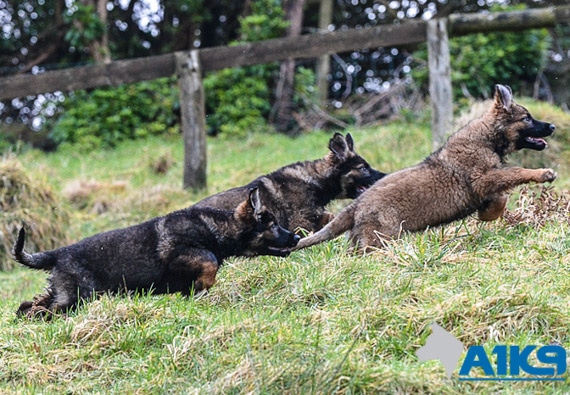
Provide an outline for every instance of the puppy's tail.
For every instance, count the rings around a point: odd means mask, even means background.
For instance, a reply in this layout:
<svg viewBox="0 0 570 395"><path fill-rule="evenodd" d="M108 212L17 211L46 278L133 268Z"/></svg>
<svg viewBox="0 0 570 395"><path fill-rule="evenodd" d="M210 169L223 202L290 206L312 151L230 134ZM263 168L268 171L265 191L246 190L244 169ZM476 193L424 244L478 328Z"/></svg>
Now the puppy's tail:
<svg viewBox="0 0 570 395"><path fill-rule="evenodd" d="M46 253L30 254L24 251L24 245L26 232L23 226L19 232L17 240L14 245L12 251L13 259L19 263L34 269L41 269L48 270L54 267L55 262Z"/></svg>
<svg viewBox="0 0 570 395"><path fill-rule="evenodd" d="M354 216L356 208L356 204L353 203L341 211L336 217L323 228L311 236L301 239L297 245L291 250L294 251L312 246L332 239L353 228L354 224Z"/></svg>

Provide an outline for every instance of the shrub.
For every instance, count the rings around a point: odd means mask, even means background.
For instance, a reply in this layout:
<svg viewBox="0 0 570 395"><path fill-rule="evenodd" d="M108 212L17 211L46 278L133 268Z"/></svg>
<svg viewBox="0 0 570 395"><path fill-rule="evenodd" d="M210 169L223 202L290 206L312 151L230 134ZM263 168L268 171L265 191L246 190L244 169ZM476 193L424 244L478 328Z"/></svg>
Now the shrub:
<svg viewBox="0 0 570 395"><path fill-rule="evenodd" d="M209 134L216 135L220 133L224 135L241 136L253 131L258 131L267 126L266 120L271 108L270 101L271 92L268 85L272 70L270 66L262 65L250 67L226 69L212 74L204 79L204 86L206 98L207 123Z"/></svg>
<svg viewBox="0 0 570 395"><path fill-rule="evenodd" d="M276 63L228 69L209 74L204 80L208 116L207 125L211 134L242 136L249 132L259 130L267 127L267 120L271 107L271 89L274 77L278 71L278 67ZM232 44L275 38L282 36L287 25L280 0L259 0L251 3L252 10L251 15L240 19L240 41Z"/></svg>
<svg viewBox="0 0 570 395"><path fill-rule="evenodd" d="M111 88L96 89L92 92L78 91L67 98L64 104L64 112L57 121L50 134L53 140L59 144L64 143L72 144L80 150L87 150L99 147L109 148L124 140L142 138L153 135L178 133L177 120L175 109L178 104L177 90L172 87L173 79L160 79L150 82L144 82Z"/></svg>

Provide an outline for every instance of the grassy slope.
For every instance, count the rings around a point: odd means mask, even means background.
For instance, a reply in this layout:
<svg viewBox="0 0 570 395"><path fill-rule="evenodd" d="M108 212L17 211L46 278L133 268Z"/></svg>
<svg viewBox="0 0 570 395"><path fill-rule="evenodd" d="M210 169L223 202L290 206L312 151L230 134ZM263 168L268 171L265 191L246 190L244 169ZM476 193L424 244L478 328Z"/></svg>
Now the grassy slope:
<svg viewBox="0 0 570 395"><path fill-rule="evenodd" d="M570 292L567 224L551 223L539 228L528 225L513 226L501 221L485 225L469 219L441 229L404 237L377 254L364 257L348 254L343 238L283 258L231 259L218 274L218 282L208 295L186 300L178 295L154 296L103 297L68 317L48 323L13 320L18 303L43 290L45 274L22 269L0 275L0 392L55 393L65 389L70 392L183 393L380 393L522 393L557 393L570 391L567 374L566 383L522 382L467 383L447 378L439 361L420 363L414 354L430 334L429 324L435 320L467 345L484 344L490 349L496 344L526 345L560 343L570 350L569 318ZM78 180L97 180L104 187L86 203L87 209L76 211L70 232L75 240L100 231L130 224L188 205L202 196L180 191L182 162L180 140L127 143L113 151L80 154L69 152L46 155L31 151L19 157L36 177L45 177L57 189L65 189ZM245 141L209 141L209 173L210 193L237 185L292 161L318 158L325 154L329 134L315 133L295 139L278 136L254 136ZM428 154L430 147L426 125L396 123L389 126L353 132L359 152L380 170L392 171L417 162ZM173 166L166 175L154 175L149 166L159 157L173 158ZM98 216L90 210L101 200L109 210ZM563 174L557 185L567 185L569 178ZM120 181L123 189L104 188Z"/></svg>

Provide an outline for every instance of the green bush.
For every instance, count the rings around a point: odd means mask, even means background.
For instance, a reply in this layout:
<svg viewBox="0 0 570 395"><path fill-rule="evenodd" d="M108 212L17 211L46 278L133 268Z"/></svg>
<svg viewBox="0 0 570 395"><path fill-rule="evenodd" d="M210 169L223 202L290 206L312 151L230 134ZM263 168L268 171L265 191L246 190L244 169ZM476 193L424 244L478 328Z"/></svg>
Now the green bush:
<svg viewBox="0 0 570 395"><path fill-rule="evenodd" d="M227 69L212 74L204 79L204 86L206 98L207 115L207 124L210 134L215 135L219 134L237 136L242 136L250 132L260 130L267 126L266 120L271 108L270 101L271 92L269 88L268 80L271 74L271 68L265 65Z"/></svg>
<svg viewBox="0 0 570 395"><path fill-rule="evenodd" d="M90 92L78 91L65 100L63 113L52 128L50 136L57 144L72 144L79 149L87 150L99 147L113 147L120 141L165 133L178 132L177 119L173 111L178 104L178 90L171 78L112 88L97 89ZM269 129L267 120L271 111L272 93L279 70L279 63L275 63L228 69L208 74L203 80L205 92L208 134L230 136L242 136L248 133ZM251 15L240 18L240 40L231 45L282 37L288 24L280 0L260 0L251 3ZM315 82L315 75L310 69L300 68L296 78L296 90L299 94L294 99L294 105L301 110L306 104L306 98L312 96L310 90Z"/></svg>
<svg viewBox="0 0 570 395"><path fill-rule="evenodd" d="M495 84L500 83L510 85L514 91L520 91L524 84L533 83L547 59L547 52L550 42L548 32L544 29L538 30L529 30L513 33L488 33L474 34L450 39L449 45L451 61L451 75L454 99L458 100L466 96L471 96L475 98L489 98L494 91ZM412 74L414 78L426 91L429 82L428 71L426 67L415 67ZM427 51L424 47L420 50L414 53L414 57L422 64L427 64Z"/></svg>
<svg viewBox="0 0 570 395"><path fill-rule="evenodd" d="M50 134L52 139L59 144L65 143L72 144L81 150L87 150L99 147L108 148L113 147L121 141L146 137L152 135L169 134L178 133L177 117L174 109L178 106L177 89L173 89L173 79L160 79L156 81L125 85L113 88L96 89L91 92L81 91L76 92L66 99L63 113L56 122Z"/></svg>
<svg viewBox="0 0 570 395"><path fill-rule="evenodd" d="M209 74L204 80L204 85L206 97L207 125L211 134L217 134L241 136L253 131L260 130L267 127L267 120L271 107L271 95L274 77L278 72L279 66L275 63L247 67L227 69ZM260 0L251 3L252 10L251 15L240 19L240 40L232 44L237 44L281 37L286 29L287 24L280 0Z"/></svg>

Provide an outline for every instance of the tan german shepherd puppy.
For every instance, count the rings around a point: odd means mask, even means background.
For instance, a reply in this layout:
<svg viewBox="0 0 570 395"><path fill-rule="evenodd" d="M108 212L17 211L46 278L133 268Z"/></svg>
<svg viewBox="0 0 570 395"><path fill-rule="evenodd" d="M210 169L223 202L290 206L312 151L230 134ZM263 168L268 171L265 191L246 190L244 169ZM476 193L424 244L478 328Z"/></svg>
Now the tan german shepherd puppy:
<svg viewBox="0 0 570 395"><path fill-rule="evenodd" d="M505 157L512 152L525 148L542 151L547 145L543 138L552 134L555 129L555 125L533 119L528 110L514 102L510 87L497 84L493 104L481 118L472 121L451 136L442 148L433 153L420 164L395 172L381 179L343 210L326 226L318 232L300 241L294 250L305 248L336 237L349 230L349 238L354 246L365 250L369 247L382 247L383 239L398 238L403 231L420 231L457 220L476 212L481 220L488 221L498 218L504 210L510 190L516 186L532 182L542 183L551 182L557 177L553 169L528 169L520 167L509 167L505 165Z"/></svg>

